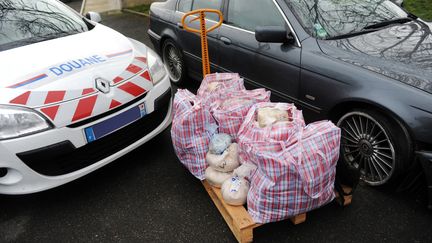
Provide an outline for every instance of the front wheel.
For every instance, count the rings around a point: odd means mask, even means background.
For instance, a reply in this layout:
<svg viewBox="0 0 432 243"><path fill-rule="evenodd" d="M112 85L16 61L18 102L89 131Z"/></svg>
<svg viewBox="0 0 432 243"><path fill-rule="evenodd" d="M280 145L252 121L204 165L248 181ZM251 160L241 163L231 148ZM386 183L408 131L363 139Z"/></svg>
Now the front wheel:
<svg viewBox="0 0 432 243"><path fill-rule="evenodd" d="M177 85L184 84L186 77L186 69L185 64L182 53L180 49L175 43L175 42L170 39L167 39L164 43L162 48L163 60L168 70L170 78L172 83Z"/></svg>
<svg viewBox="0 0 432 243"><path fill-rule="evenodd" d="M358 109L347 113L340 118L337 124L342 129L341 148L341 161L360 170L361 179L368 184L374 186L383 185L394 181L397 177L405 169L406 164L409 160L411 151L410 146L411 143L399 125L392 119L386 117L380 113L373 110L362 110Z"/></svg>

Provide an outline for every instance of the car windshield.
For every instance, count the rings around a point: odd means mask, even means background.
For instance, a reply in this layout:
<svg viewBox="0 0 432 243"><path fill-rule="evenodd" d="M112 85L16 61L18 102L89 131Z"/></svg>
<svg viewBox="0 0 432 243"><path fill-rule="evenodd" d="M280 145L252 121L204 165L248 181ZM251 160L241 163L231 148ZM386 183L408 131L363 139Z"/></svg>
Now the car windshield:
<svg viewBox="0 0 432 243"><path fill-rule="evenodd" d="M88 31L92 26L80 16L61 3L55 0L0 0L0 51L6 50L26 45L83 32Z"/></svg>
<svg viewBox="0 0 432 243"><path fill-rule="evenodd" d="M352 33L362 33L368 27L378 23L387 22L393 20L403 19L408 17L407 13L391 1L387 0L284 0L308 33L317 38L322 39L328 39L348 35Z"/></svg>

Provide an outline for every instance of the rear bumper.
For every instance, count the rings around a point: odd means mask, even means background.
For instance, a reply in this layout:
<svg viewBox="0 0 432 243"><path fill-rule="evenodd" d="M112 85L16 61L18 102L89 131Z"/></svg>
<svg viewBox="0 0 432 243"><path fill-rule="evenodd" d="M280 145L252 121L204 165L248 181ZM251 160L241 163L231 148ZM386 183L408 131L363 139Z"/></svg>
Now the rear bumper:
<svg viewBox="0 0 432 243"><path fill-rule="evenodd" d="M0 194L25 194L37 192L53 188L74 180L92 172L128 153L145 143L166 129L171 124L171 113L172 105L170 81L167 74L163 81L154 86L143 98L117 112L78 127L67 127L57 128L44 132L20 138L0 142L0 170L8 172L0 174ZM84 129L116 116L142 103L145 104L148 115L100 139L90 143L87 140Z"/></svg>
<svg viewBox="0 0 432 243"><path fill-rule="evenodd" d="M420 163L423 169L426 176L428 189L429 205L428 204L429 209L432 209L432 151L421 151L416 153Z"/></svg>

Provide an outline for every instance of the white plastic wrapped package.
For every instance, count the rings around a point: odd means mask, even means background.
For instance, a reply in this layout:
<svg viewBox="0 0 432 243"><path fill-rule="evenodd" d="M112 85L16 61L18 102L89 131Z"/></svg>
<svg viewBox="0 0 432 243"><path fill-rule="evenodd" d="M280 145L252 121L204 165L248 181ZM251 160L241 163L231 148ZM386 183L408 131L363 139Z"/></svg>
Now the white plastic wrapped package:
<svg viewBox="0 0 432 243"><path fill-rule="evenodd" d="M209 152L213 154L218 155L222 154L231 144L232 143L232 139L230 135L222 133L218 133L220 134L216 134L211 138L209 146Z"/></svg>
<svg viewBox="0 0 432 243"><path fill-rule="evenodd" d="M210 167L212 167L216 170L223 172L232 172L232 171L240 166L239 157L239 151L238 144L236 143L232 143L224 153L220 155L216 155L209 152L208 152L206 156L206 160Z"/></svg>
<svg viewBox="0 0 432 243"><path fill-rule="evenodd" d="M233 176L237 176L241 178L245 178L246 180L250 180L255 172L257 168L256 165L255 165L251 163L245 163L233 171Z"/></svg>
<svg viewBox="0 0 432 243"><path fill-rule="evenodd" d="M205 171L205 178L209 184L210 184L215 187L220 188L223 183L227 180L228 180L232 177L232 173L222 172L218 171L211 167L208 167Z"/></svg>
<svg viewBox="0 0 432 243"><path fill-rule="evenodd" d="M232 178L225 181L222 185L221 191L222 195L223 198L226 203L235 206L240 206L245 204L247 199L248 192L250 187L249 183L246 179L235 176L237 177L232 177Z"/></svg>
<svg viewBox="0 0 432 243"><path fill-rule="evenodd" d="M259 126L262 128L273 125L274 123L284 121L289 121L289 116L288 111L276 108L266 107L262 107L264 108L259 108L257 112L257 118Z"/></svg>

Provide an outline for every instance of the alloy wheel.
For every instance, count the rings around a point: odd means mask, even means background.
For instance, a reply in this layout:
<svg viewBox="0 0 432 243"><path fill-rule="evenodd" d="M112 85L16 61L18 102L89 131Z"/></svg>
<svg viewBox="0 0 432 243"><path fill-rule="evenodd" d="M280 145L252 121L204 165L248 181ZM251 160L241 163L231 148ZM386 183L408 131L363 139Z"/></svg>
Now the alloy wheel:
<svg viewBox="0 0 432 243"><path fill-rule="evenodd" d="M360 112L351 112L342 117L337 124L342 129L341 148L341 155L344 161L348 163L352 166L360 170L362 180L371 185L380 185L384 184L390 179L394 172L395 166L395 154L394 147L386 131L380 123L366 113Z"/></svg>
<svg viewBox="0 0 432 243"><path fill-rule="evenodd" d="M170 43L165 47L164 56L164 60L168 70L172 82L177 83L181 78L183 70L182 60L181 59L178 49Z"/></svg>

